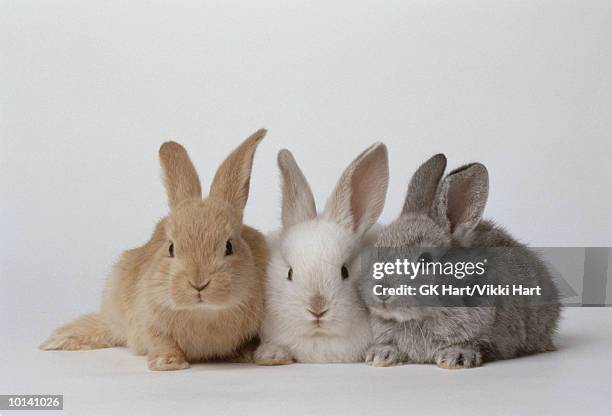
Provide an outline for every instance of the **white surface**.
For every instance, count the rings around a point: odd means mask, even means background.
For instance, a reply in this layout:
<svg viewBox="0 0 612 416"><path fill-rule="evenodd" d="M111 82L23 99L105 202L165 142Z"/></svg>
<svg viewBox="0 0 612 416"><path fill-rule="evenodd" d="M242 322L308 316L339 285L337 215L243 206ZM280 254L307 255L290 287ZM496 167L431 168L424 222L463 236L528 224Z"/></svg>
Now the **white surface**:
<svg viewBox="0 0 612 416"><path fill-rule="evenodd" d="M612 335L612 308L571 308L565 310L558 341L559 351L500 362L489 363L480 368L467 370L442 370L433 365L409 365L393 368L374 368L361 364L339 365L314 365L298 364L281 367L259 367L252 365L224 364L198 364L185 371L167 373L149 372L144 358L131 355L125 348L82 352L47 352L35 350L33 345L23 343L9 347L4 343L0 356L0 391L18 393L47 393L64 394L65 415L117 415L121 414L174 415L191 414L214 415L377 415L389 414L418 415L611 415Z"/></svg>
<svg viewBox="0 0 612 416"><path fill-rule="evenodd" d="M156 152L161 142L172 138L186 144L206 185L221 160L242 138L263 125L271 131L257 153L246 220L265 231L278 227L280 199L275 158L281 146L293 150L321 205L346 164L373 140L384 140L390 148L391 180L383 221L392 220L400 210L408 179L418 164L436 151L447 152L451 167L477 159L490 167L491 193L486 214L507 227L515 236L536 246L612 245L611 139L612 77L612 2L605 0L449 1L186 1L4 0L0 4L0 315L2 359L0 394L9 385L18 390L63 390L68 409L92 410L108 396L126 399L106 406L125 409L129 398L139 408L169 413L199 405L204 415L230 409L266 408L274 412L354 409L361 414L384 405L408 413L414 406L459 411L483 400L497 414L506 408L590 410L603 403L598 375L609 368L610 341L599 319L567 322L563 340L571 347L554 354L492 365L466 373L449 373L429 367L381 370L350 366L255 369L249 367L203 366L185 374L151 375L143 372L144 363L123 351L52 355L10 348L8 342L32 347L56 326L97 307L106 273L121 251L145 242L156 221L167 212ZM609 320L609 310L578 311Z"/></svg>
<svg viewBox="0 0 612 416"><path fill-rule="evenodd" d="M418 164L437 151L448 153L450 167L478 159L490 167L491 191L486 214L508 228L516 237L535 246L612 246L612 162L612 116L612 2L606 0L448 1L197 1L6 0L0 4L0 326L17 338L46 334L55 325L97 308L105 276L120 252L146 242L156 221L167 212L156 152L163 140L176 139L187 146L205 184L209 184L216 166L241 139L262 125L270 129L257 154L245 221L267 232L279 226L280 206L276 153L282 146L293 150L311 184L320 206L347 163L372 141L384 140L390 149L391 181L383 221L393 220L401 208L408 179Z"/></svg>

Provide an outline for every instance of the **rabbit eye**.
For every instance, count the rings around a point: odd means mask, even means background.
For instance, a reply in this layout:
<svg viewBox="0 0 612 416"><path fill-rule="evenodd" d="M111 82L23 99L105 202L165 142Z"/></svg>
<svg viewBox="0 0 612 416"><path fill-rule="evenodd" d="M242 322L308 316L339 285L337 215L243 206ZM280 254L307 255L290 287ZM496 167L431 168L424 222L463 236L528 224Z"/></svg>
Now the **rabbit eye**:
<svg viewBox="0 0 612 416"><path fill-rule="evenodd" d="M174 257L174 247L173 242L170 242L168 249L169 257Z"/></svg>
<svg viewBox="0 0 612 416"><path fill-rule="evenodd" d="M228 256L233 254L233 246L230 240L227 240L226 245L225 252L225 256Z"/></svg>
<svg viewBox="0 0 612 416"><path fill-rule="evenodd" d="M291 267L290 267L287 274L287 280L292 281L292 276L293 272Z"/></svg>
<svg viewBox="0 0 612 416"><path fill-rule="evenodd" d="M419 256L418 261L422 261L425 263L429 263L433 261L433 259L432 255L428 252L424 252Z"/></svg>
<svg viewBox="0 0 612 416"><path fill-rule="evenodd" d="M342 277L343 280L348 279L349 275L349 272L346 266L344 264L341 269L341 273Z"/></svg>

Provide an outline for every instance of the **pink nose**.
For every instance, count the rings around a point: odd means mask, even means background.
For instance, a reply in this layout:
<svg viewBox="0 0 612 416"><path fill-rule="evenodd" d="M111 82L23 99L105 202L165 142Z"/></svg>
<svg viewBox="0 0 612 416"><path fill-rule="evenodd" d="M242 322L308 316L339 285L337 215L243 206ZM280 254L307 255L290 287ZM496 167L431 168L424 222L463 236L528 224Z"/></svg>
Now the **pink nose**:
<svg viewBox="0 0 612 416"><path fill-rule="evenodd" d="M308 309L308 312L314 316L317 320L321 318L322 316L326 314L328 310L326 309L322 311L316 311L316 312L310 309Z"/></svg>

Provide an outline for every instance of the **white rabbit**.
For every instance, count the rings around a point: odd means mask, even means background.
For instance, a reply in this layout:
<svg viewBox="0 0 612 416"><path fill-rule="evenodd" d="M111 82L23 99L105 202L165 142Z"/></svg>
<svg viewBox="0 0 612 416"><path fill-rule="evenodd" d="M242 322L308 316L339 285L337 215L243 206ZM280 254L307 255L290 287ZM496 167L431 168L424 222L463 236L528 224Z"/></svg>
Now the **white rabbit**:
<svg viewBox="0 0 612 416"><path fill-rule="evenodd" d="M388 166L387 149L383 143L375 143L358 156L345 170L321 214L317 215L313 194L306 180L289 150L281 150L278 155L278 162L282 177L282 229L269 237L271 253L266 291L265 315L261 333L261 344L255 354L256 363L262 365L288 364L294 361L315 363L364 361L366 349L371 345L372 335L368 312L358 293L357 284L359 277L359 255L366 245L373 243L377 236L373 226L383 210L388 183Z"/></svg>

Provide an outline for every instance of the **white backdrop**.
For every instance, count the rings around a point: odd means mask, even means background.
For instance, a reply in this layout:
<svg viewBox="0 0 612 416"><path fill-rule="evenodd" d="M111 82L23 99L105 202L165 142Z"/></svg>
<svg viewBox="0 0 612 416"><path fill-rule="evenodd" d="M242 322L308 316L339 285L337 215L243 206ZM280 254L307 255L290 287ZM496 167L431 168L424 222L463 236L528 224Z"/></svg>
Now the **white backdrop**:
<svg viewBox="0 0 612 416"><path fill-rule="evenodd" d="M257 153L246 222L267 231L278 226L280 216L276 151L285 146L295 153L321 206L347 162L373 141L384 140L390 149L391 181L383 221L391 220L399 213L408 179L418 164L437 151L447 153L451 167L478 160L490 168L491 190L487 213L525 242L542 246L612 245L612 164L612 4L608 1L312 1L207 2L197 1L5 1L0 2L0 231L0 313L4 334L33 342L42 340L55 325L97 307L105 275L120 251L145 242L156 220L166 214L166 200L159 177L157 150L162 142L172 138L186 145L207 187L216 167L234 146L259 126L270 131Z"/></svg>

